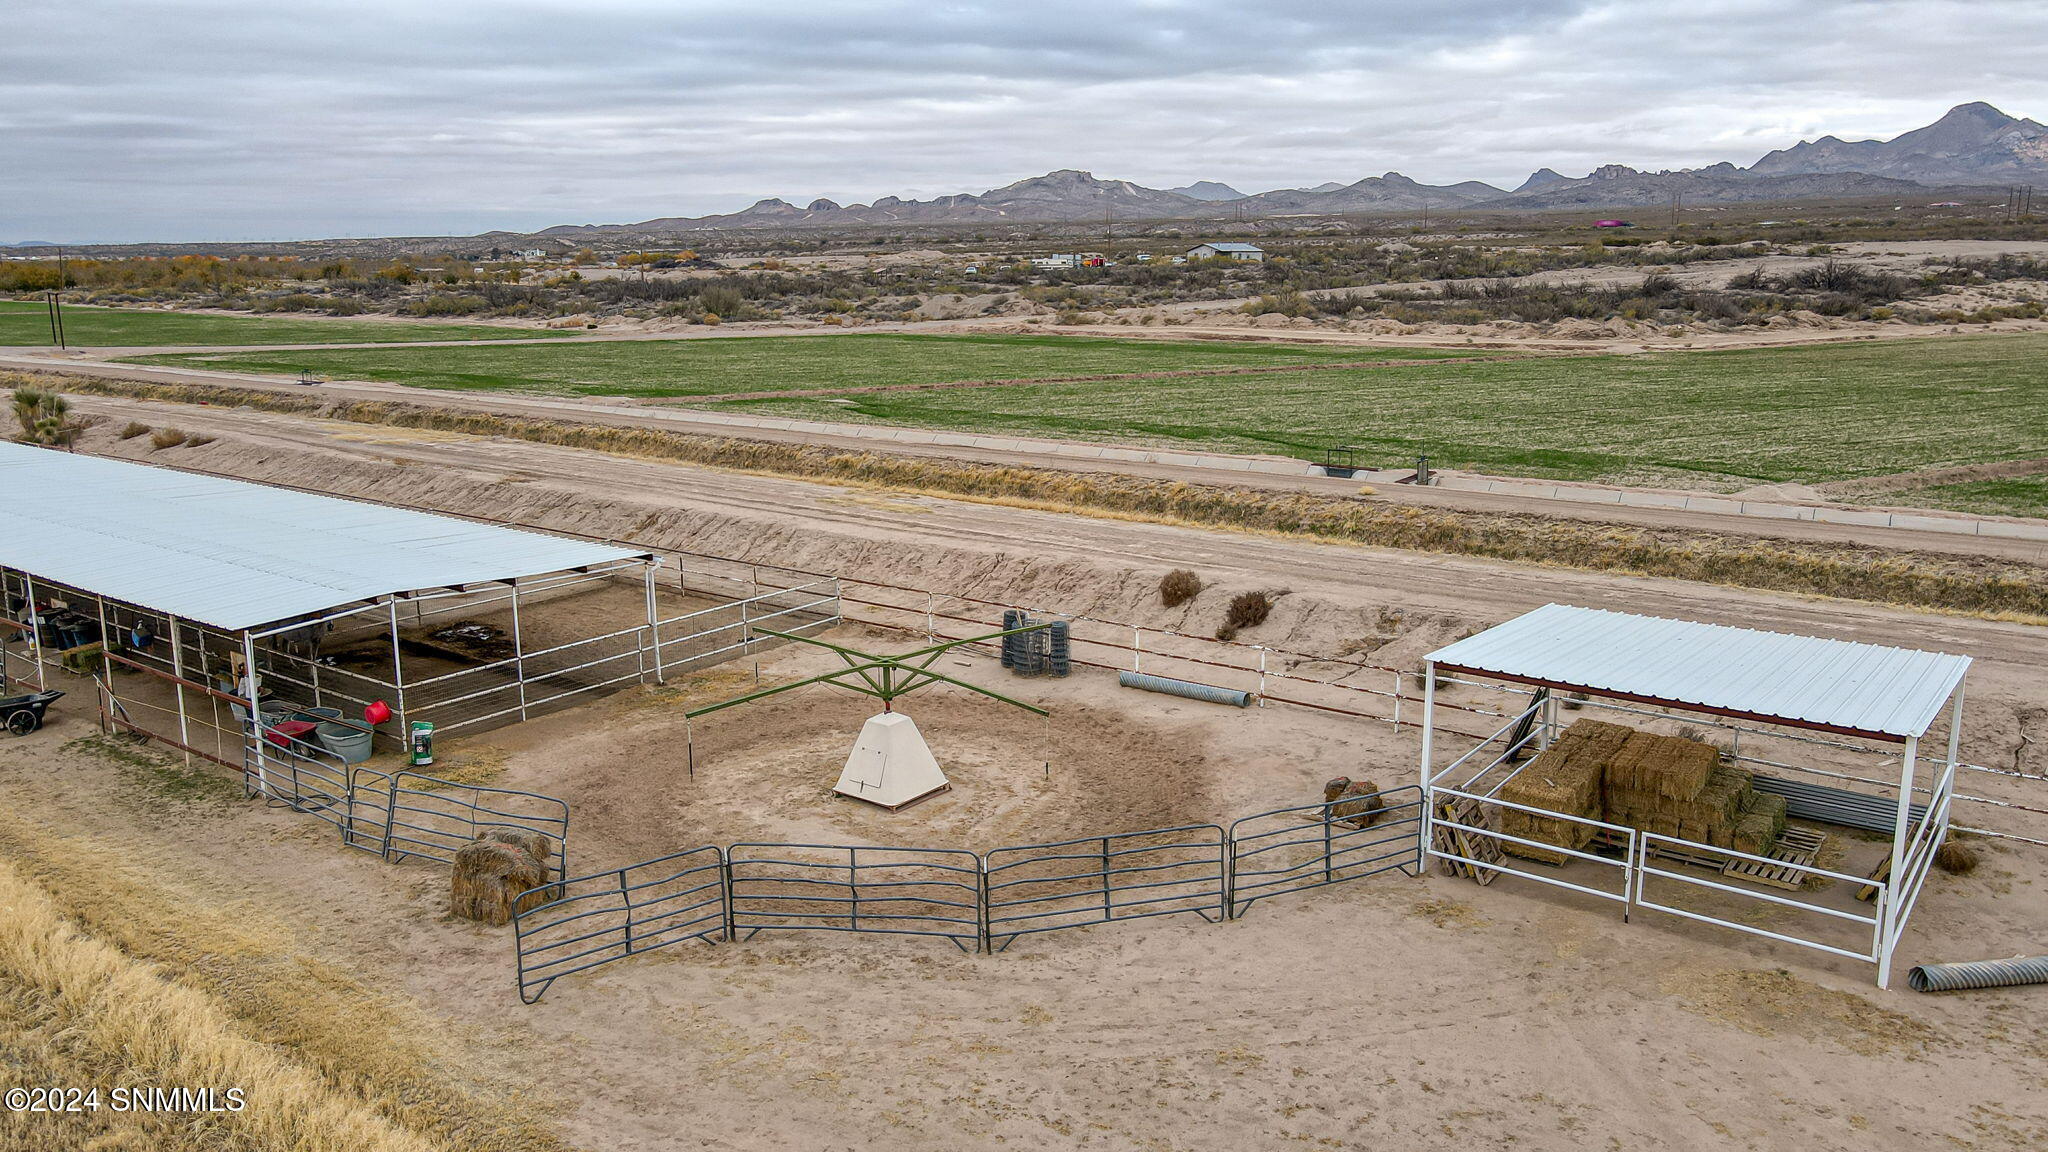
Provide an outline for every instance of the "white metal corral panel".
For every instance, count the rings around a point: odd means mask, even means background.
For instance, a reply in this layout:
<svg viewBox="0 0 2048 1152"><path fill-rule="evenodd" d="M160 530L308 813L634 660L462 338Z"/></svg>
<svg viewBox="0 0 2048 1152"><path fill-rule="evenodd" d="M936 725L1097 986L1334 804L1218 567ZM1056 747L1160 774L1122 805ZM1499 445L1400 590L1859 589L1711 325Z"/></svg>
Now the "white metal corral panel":
<svg viewBox="0 0 2048 1152"><path fill-rule="evenodd" d="M1426 658L1439 664L1558 685L1779 719L1785 722L1895 738L1917 737L1926 731L1969 669L1969 657L1552 604L1430 653Z"/></svg>
<svg viewBox="0 0 2048 1152"><path fill-rule="evenodd" d="M235 632L399 593L536 575L633 559L646 553L401 509L0 441L0 565L103 596Z"/></svg>

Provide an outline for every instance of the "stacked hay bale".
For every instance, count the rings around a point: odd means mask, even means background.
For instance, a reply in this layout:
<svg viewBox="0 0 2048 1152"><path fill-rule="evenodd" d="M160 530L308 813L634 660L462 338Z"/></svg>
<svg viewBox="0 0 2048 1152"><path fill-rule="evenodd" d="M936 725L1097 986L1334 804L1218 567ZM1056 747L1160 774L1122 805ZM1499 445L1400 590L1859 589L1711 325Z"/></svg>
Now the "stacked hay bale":
<svg viewBox="0 0 2048 1152"><path fill-rule="evenodd" d="M1521 768L1499 789L1498 798L1517 804L1589 819L1603 818L1602 783L1606 764L1625 744L1632 730L1620 725L1581 719L1569 728L1548 748ZM1501 831L1508 835L1574 850L1583 849L1597 831L1592 825L1507 808L1501 811ZM1504 840L1503 849L1515 855L1549 864L1563 864L1572 858L1568 854Z"/></svg>
<svg viewBox="0 0 2048 1152"><path fill-rule="evenodd" d="M1737 851L1760 856L1766 854L1786 828L1787 820L1786 798L1781 795L1751 791L1742 800L1740 812L1734 826L1730 847Z"/></svg>
<svg viewBox="0 0 2048 1152"><path fill-rule="evenodd" d="M1605 779L1606 808L1610 822L1720 847L1729 847L1742 796L1751 789L1749 773L1720 766L1718 750L1702 742L1635 731L1607 767Z"/></svg>
<svg viewBox="0 0 2048 1152"><path fill-rule="evenodd" d="M1574 816L1626 825L1657 834L1757 855L1765 854L1785 828L1785 800L1779 796L1754 792L1752 772L1720 763L1719 748L1683 737L1665 736L1599 721L1579 720L1499 791L1500 799ZM1502 832L1560 847L1582 849L1597 832L1590 825L1509 810L1502 814ZM1567 855L1516 844L1505 844L1507 852L1546 863L1565 863Z"/></svg>

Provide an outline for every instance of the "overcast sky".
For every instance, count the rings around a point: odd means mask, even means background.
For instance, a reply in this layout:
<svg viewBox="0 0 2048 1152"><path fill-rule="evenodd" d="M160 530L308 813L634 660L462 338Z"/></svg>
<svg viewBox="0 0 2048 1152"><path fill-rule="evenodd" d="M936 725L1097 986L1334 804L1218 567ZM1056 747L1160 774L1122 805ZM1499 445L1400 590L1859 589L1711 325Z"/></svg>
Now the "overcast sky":
<svg viewBox="0 0 2048 1152"><path fill-rule="evenodd" d="M353 235L456 234L738 210L760 197L853 201L977 191L1064 166L1165 188L1206 177L1252 192L1400 171L1431 184L1478 178L1510 187L1541 165L1575 176L1608 161L1655 169L1754 159L1806 136L1895 136L1964 101L1984 99L2015 115L2048 118L2048 4L2037 0L1690 0L1684 3L1558 0L1086 0L698 3L615 0L371 0L234 3L223 0L6 0L0 28L0 241L255 240Z"/></svg>

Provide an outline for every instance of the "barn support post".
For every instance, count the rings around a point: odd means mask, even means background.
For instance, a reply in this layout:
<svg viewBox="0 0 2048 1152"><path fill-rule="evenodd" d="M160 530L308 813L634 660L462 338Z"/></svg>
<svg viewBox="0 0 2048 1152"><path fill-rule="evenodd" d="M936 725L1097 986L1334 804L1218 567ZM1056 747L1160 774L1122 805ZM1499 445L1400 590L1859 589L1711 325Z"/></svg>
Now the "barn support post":
<svg viewBox="0 0 2048 1152"><path fill-rule="evenodd" d="M254 634L246 629L242 632L244 665L244 696L248 705L248 746L253 749L260 789L266 799L272 798L273 793L268 772L260 698L260 689L256 661L256 647Z"/></svg>
<svg viewBox="0 0 2048 1152"><path fill-rule="evenodd" d="M1427 873L1433 836L1434 803L1432 789L1434 699L1436 678L1434 661L1426 661L1424 666L1423 713L1421 740L1420 798L1422 809L1419 823L1420 851L1418 859L1423 871Z"/></svg>
<svg viewBox="0 0 2048 1152"><path fill-rule="evenodd" d="M191 765L192 757L187 712L187 705L184 685L185 675L181 639L177 617L165 614L166 628L171 649L173 674L176 678L174 689L178 712L180 744L184 746L184 756L187 766Z"/></svg>
<svg viewBox="0 0 2048 1152"><path fill-rule="evenodd" d="M407 746L410 739L410 727L406 705L406 696L399 636L399 622L397 600L393 598L387 601L391 651L393 660L393 684L397 698L396 707L401 746Z"/></svg>
<svg viewBox="0 0 2048 1152"><path fill-rule="evenodd" d="M44 665L44 644L33 575L23 570L31 637L32 651L38 691L47 689L46 671Z"/></svg>
<svg viewBox="0 0 2048 1152"><path fill-rule="evenodd" d="M659 615L656 592L656 578L657 560L649 560L643 564L643 577L648 638L647 644L651 650L655 684L664 684L665 680L662 665L659 629ZM643 683L645 679L645 671L643 667Z"/></svg>
<svg viewBox="0 0 2048 1152"><path fill-rule="evenodd" d="M511 613L513 637L515 650L515 674L520 718L523 723L528 717L528 699L526 670L524 662L523 636L520 609L519 584L515 578L511 583Z"/></svg>
<svg viewBox="0 0 2048 1152"><path fill-rule="evenodd" d="M1900 885L1905 875L1904 864L1910 829L1911 810L1918 745L1918 737L1909 737L1905 742L1901 763L1898 804L1887 884L1882 897L1884 904L1878 927L1878 985L1882 990L1889 987L1892 953L1898 921L1904 909ZM1935 814L1931 809L1927 815L1931 820Z"/></svg>
<svg viewBox="0 0 2048 1152"><path fill-rule="evenodd" d="M95 595L100 639L102 671L108 705L102 716L102 726L104 731L110 732L114 731L113 716L114 705L113 678L113 667L111 653L113 641L110 634L109 623L105 596Z"/></svg>

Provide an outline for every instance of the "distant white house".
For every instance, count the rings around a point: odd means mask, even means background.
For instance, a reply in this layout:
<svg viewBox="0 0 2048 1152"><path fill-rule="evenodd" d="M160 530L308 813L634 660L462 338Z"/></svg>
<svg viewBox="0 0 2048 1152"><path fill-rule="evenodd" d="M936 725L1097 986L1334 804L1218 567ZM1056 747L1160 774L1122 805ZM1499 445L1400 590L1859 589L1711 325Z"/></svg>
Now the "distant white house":
<svg viewBox="0 0 2048 1152"><path fill-rule="evenodd" d="M1245 262L1262 262L1266 253L1256 245L1245 243L1206 243L1188 250L1185 256L1189 259L1210 259L1219 258Z"/></svg>
<svg viewBox="0 0 2048 1152"><path fill-rule="evenodd" d="M1044 269L1072 268L1082 267L1084 257L1080 254L1057 254L1049 256L1033 257L1030 264L1035 268Z"/></svg>

